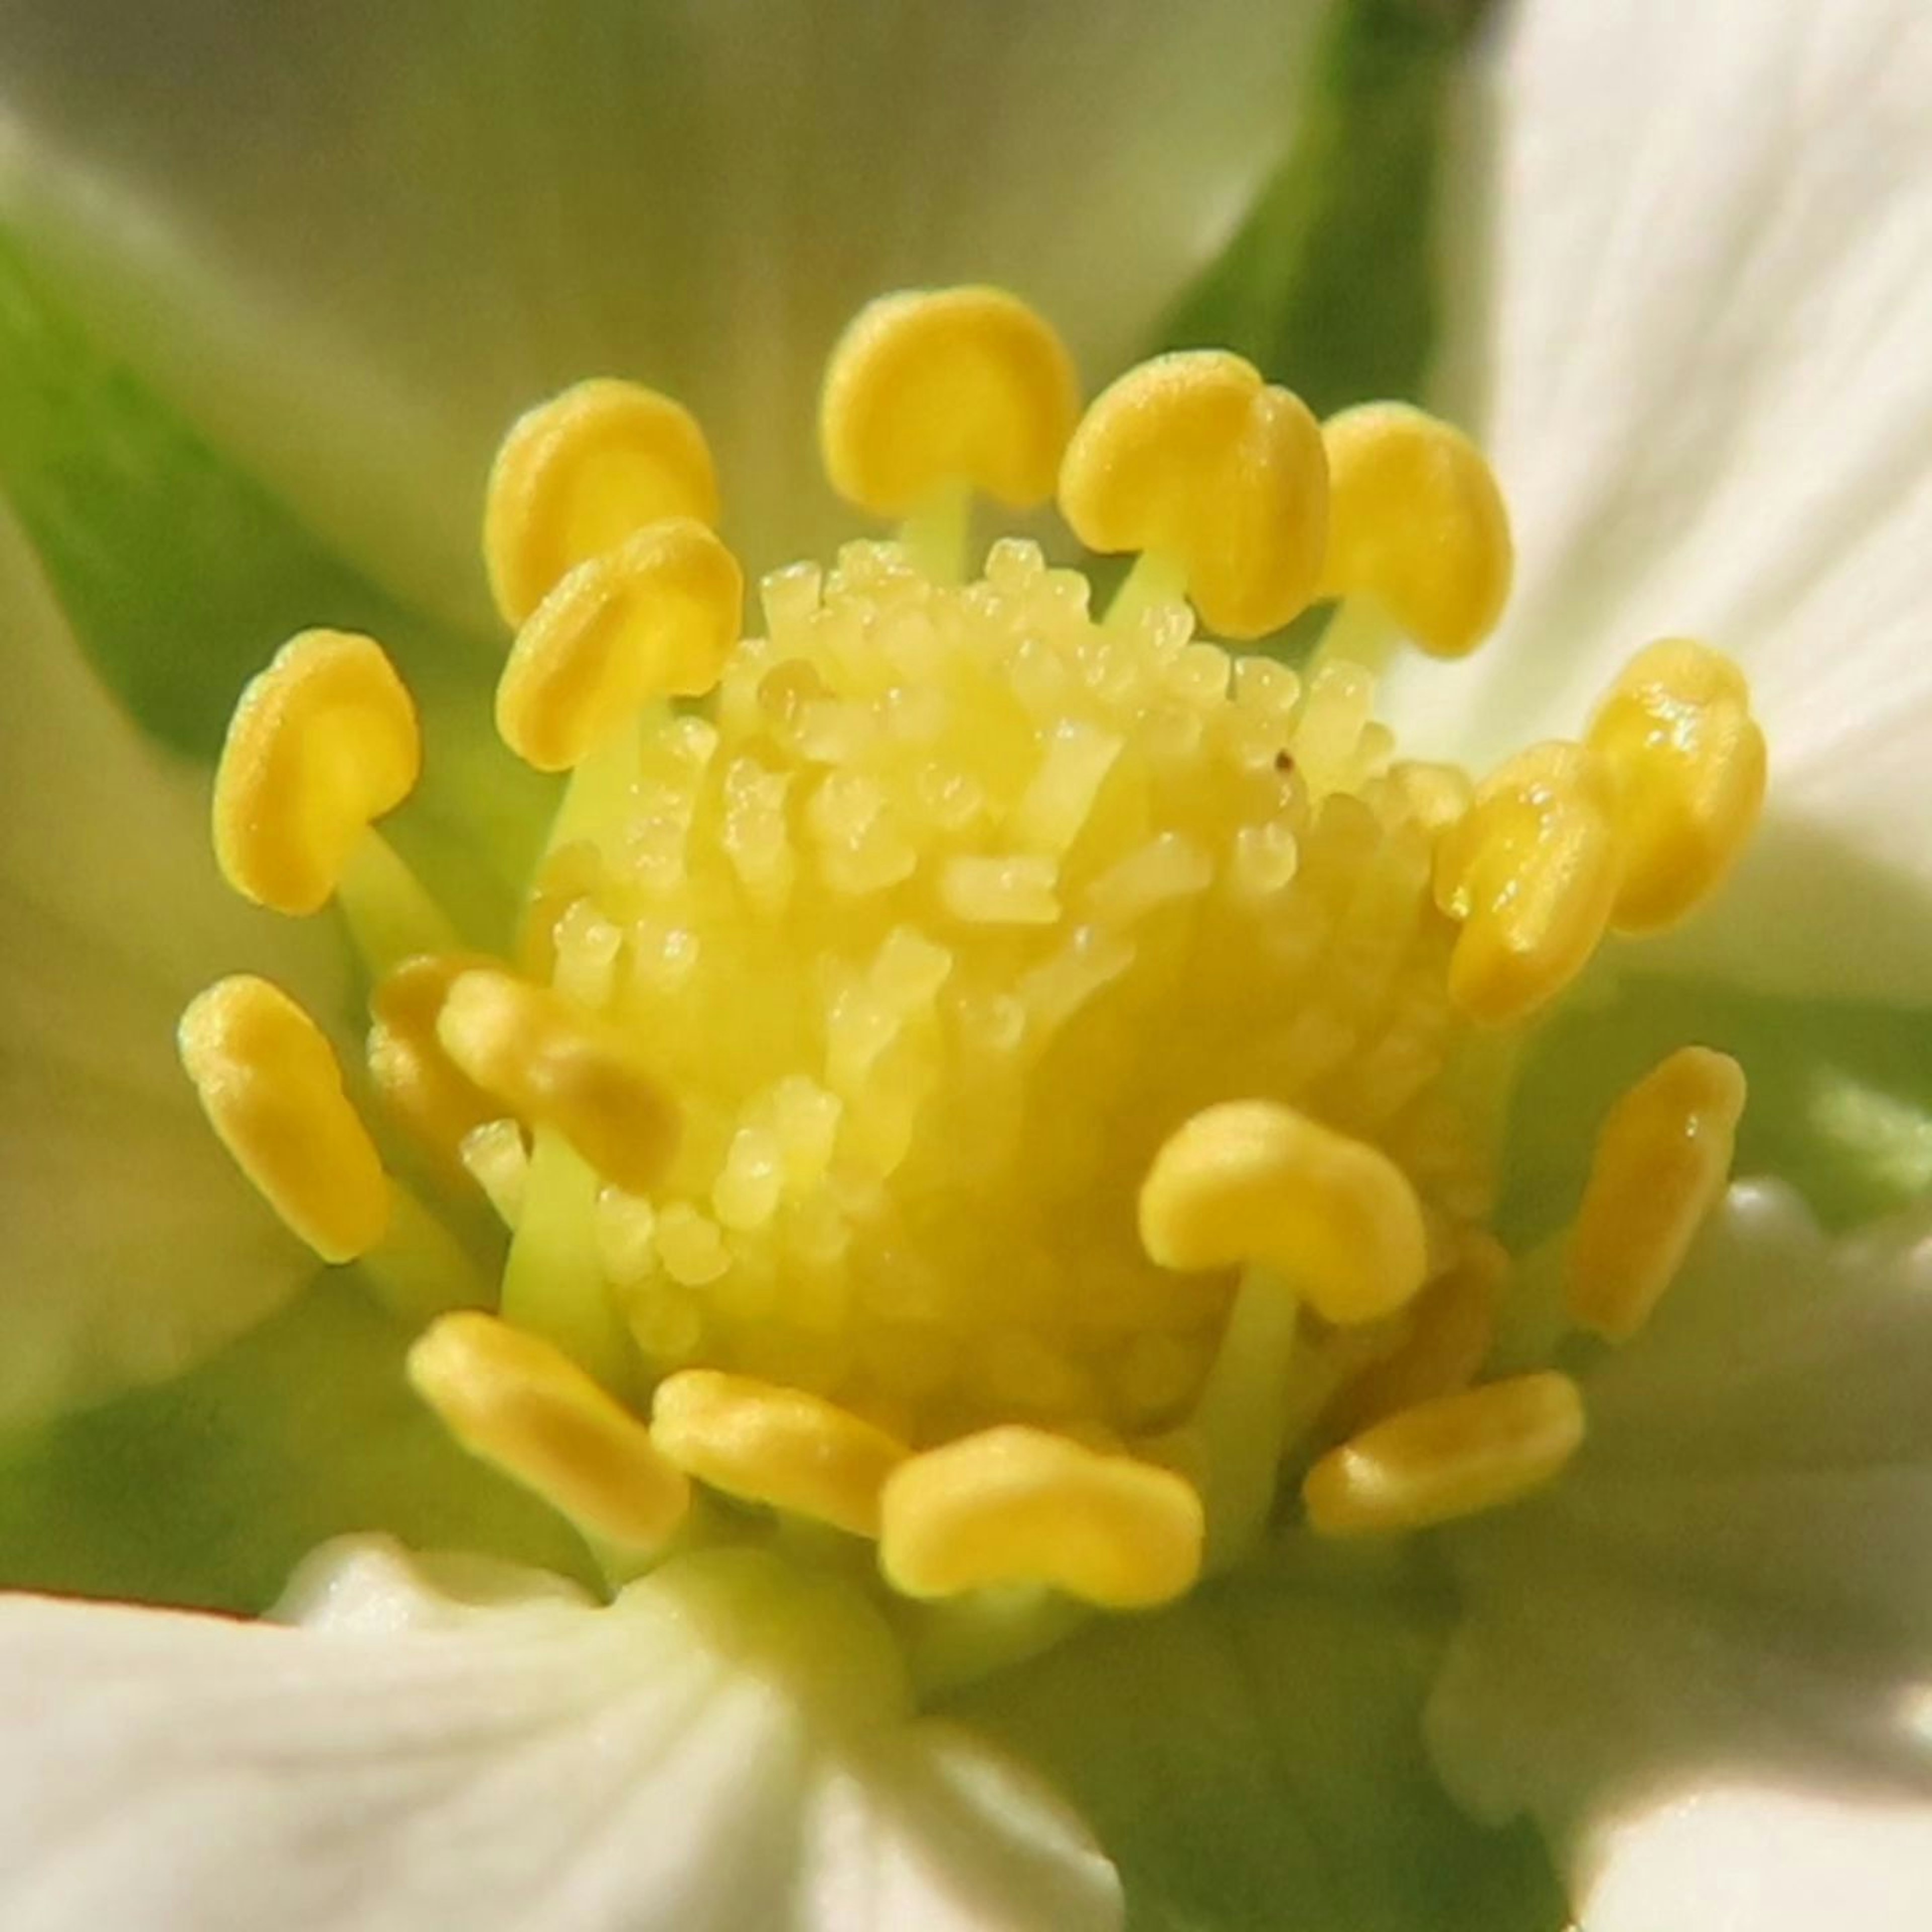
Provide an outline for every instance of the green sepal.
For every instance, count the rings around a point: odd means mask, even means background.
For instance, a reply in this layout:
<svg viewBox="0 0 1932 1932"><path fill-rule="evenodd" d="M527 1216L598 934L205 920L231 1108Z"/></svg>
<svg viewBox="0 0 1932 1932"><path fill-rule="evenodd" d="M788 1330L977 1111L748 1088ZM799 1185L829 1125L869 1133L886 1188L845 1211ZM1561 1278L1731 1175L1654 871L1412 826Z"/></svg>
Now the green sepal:
<svg viewBox="0 0 1932 1932"><path fill-rule="evenodd" d="M397 843L434 875L437 892L483 941L500 936L539 838L554 793L493 739L490 689L506 645L461 633L408 608L334 553L274 495L218 452L135 373L100 349L16 239L0 231L0 487L34 548L81 649L136 719L158 739L200 760L212 760L242 687L290 634L314 626L368 632L386 646L413 689L424 721L425 762L423 784L396 827Z"/></svg>
<svg viewBox="0 0 1932 1932"><path fill-rule="evenodd" d="M1497 1231L1513 1249L1523 1250L1568 1222L1580 1198L1597 1132L1619 1094L1677 1047L1696 1043L1732 1054L1744 1068L1749 1090L1732 1172L1739 1178L1772 1177L1796 1187L1827 1227L1845 1230L1907 1205L1932 1185L1932 1014L1921 1008L1752 994L1714 982L1634 974L1585 990L1532 1036L1510 1104Z"/></svg>
<svg viewBox="0 0 1932 1932"><path fill-rule="evenodd" d="M251 1613L272 1604L298 1559L331 1536L364 1531L387 1531L414 1547L491 1553L587 1580L592 1574L584 1545L560 1520L459 1450L405 1383L401 1363L410 1337L370 1302L351 1275L323 1275L290 1306L185 1376L0 1442L0 1586Z"/></svg>
<svg viewBox="0 0 1932 1932"><path fill-rule="evenodd" d="M1454 1615L1449 1600L1396 1556L1334 1550L1298 1539L1168 1611L1144 1618L1106 1618L1036 1662L981 1683L953 1709L1009 1744L1062 1786L1123 1873L1133 1932L1551 1932L1568 1918L1540 1841L1527 1828L1495 1833L1468 1821L1441 1790L1425 1755L1419 1716Z"/></svg>
<svg viewBox="0 0 1932 1932"><path fill-rule="evenodd" d="M1439 158L1453 81L1485 0L1337 0L1322 27L1289 152L1226 248L1165 319L1162 346L1228 347L1299 393L1318 416L1366 399L1420 397L1436 338Z"/></svg>

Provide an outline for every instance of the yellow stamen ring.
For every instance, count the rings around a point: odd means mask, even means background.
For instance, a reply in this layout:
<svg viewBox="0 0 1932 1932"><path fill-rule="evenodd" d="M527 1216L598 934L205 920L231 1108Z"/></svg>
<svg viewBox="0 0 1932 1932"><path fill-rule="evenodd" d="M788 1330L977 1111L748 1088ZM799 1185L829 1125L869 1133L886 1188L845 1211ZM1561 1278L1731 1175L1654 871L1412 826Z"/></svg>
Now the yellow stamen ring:
<svg viewBox="0 0 1932 1932"><path fill-rule="evenodd" d="M495 710L499 731L513 751L538 770L552 772L574 767L650 702L674 696L699 697L712 689L739 634L744 586L738 562L708 527L688 518L654 524L572 570L551 591L520 631L498 686Z"/></svg>
<svg viewBox="0 0 1932 1932"><path fill-rule="evenodd" d="M1424 651L1444 658L1466 656L1494 628L1508 598L1513 573L1513 548L1506 509L1492 472L1480 452L1454 427L1408 405L1379 401L1342 411L1322 425L1330 478L1329 546L1319 593L1325 596L1372 596Z"/></svg>
<svg viewBox="0 0 1932 1932"><path fill-rule="evenodd" d="M1385 1154L1279 1103L1255 1100L1220 1103L1192 1116L1159 1150L1141 1190L1138 1222L1144 1248L1158 1265L1189 1272L1258 1263L1280 1274L1326 1319L1342 1324L1372 1321L1404 1305L1423 1285L1426 1247L1420 1207L1412 1183Z"/></svg>
<svg viewBox="0 0 1932 1932"><path fill-rule="evenodd" d="M1613 1340L1626 1340L1641 1328L1681 1268L1693 1238L1725 1189L1746 1095L1745 1078L1738 1064L1726 1055L1694 1046L1674 1052L1617 1100L1600 1129L1568 1258L1568 1305L1573 1319Z"/></svg>
<svg viewBox="0 0 1932 1932"><path fill-rule="evenodd" d="M713 526L719 514L718 488L709 446L695 418L680 405L656 392L622 380L598 379L579 383L521 416L500 448L488 481L484 526L484 556L496 607L507 624L520 626L571 568L621 544L635 531L664 518L688 518Z"/></svg>
<svg viewBox="0 0 1932 1932"><path fill-rule="evenodd" d="M660 1548L685 1516L691 1499L688 1479L657 1450L646 1426L550 1344L484 1313L464 1310L439 1318L412 1346L406 1361L409 1381L465 1449L538 1496L581 1528L632 1550L650 1552Z"/></svg>
<svg viewBox="0 0 1932 1932"><path fill-rule="evenodd" d="M1618 931L1635 933L1656 931L1678 922L1722 880L1745 845L1760 814L1768 774L1765 738L1750 715L1748 687L1738 667L1720 654L1692 640L1672 639L1641 651L1622 674L1592 722L1586 742L1606 763L1616 788L1617 828L1624 854L1624 876L1611 916Z"/></svg>
<svg viewBox="0 0 1932 1932"><path fill-rule="evenodd" d="M1318 424L1292 392L1267 384L1251 363L1222 351L1186 351L1156 358L1121 376L1090 405L1067 448L1059 480L1060 510L1081 541L1099 552L1147 551L1175 558L1184 569L1188 593L1209 627L1230 638L1255 638L1288 623L1313 597L1329 539L1328 465Z"/></svg>
<svg viewBox="0 0 1932 1932"><path fill-rule="evenodd" d="M873 301L849 324L827 364L819 424L823 458L832 488L850 502L880 517L909 516L948 485L968 484L1013 509L1028 508L1048 499L1078 407L1078 382L1071 359L1053 328L1018 298L995 288L966 287L894 294Z"/></svg>
<svg viewBox="0 0 1932 1932"><path fill-rule="evenodd" d="M555 1126L594 1169L627 1191L644 1194L657 1181L675 1148L679 1129L678 1114L625 1034L550 992L500 970L480 970L460 974L446 994L436 1022L437 1038L458 1069L523 1119Z"/></svg>
<svg viewBox="0 0 1932 1932"><path fill-rule="evenodd" d="M326 1262L340 1264L366 1253L381 1242L391 1222L392 1190L374 1145L345 1094L335 1055L314 1022L285 992L263 980L246 975L224 979L196 997L184 1011L177 1031L180 1057L216 1134L250 1180L292 1231Z"/></svg>
<svg viewBox="0 0 1932 1932"><path fill-rule="evenodd" d="M1154 1606L1183 1594L1198 1578L1204 1531L1200 1498L1191 1484L1171 1471L1124 1456L1096 1452L1054 1433L1012 1425L978 1432L907 1460L887 1479L882 1498L880 1563L888 1582L905 1595L940 1598L978 1588L1013 1584L1045 1585L1102 1607L1124 1610Z"/></svg>
<svg viewBox="0 0 1932 1932"><path fill-rule="evenodd" d="M404 960L382 976L370 993L372 1022L367 1042L367 1063L373 1083L394 1117L448 1166L460 1164L461 1142L470 1130L502 1116L503 1108L454 1066L436 1036L437 1020L452 986L464 972L492 968L496 963L483 955L422 954Z"/></svg>
<svg viewBox="0 0 1932 1932"><path fill-rule="evenodd" d="M1577 1386L1564 1375L1544 1371L1424 1402L1386 1419L1318 1460L1304 1481L1303 1497L1310 1523L1320 1534L1342 1537L1410 1531L1474 1514L1517 1499L1552 1478L1576 1452L1585 1436L1585 1414Z"/></svg>
<svg viewBox="0 0 1932 1932"><path fill-rule="evenodd" d="M1582 746L1553 741L1533 746L1510 759L1478 787L1468 812L1442 835L1436 849L1434 887L1438 906L1462 922L1450 964L1449 990L1457 1005L1476 1020L1495 1025L1522 1018L1568 986L1586 965L1605 932L1622 874L1613 788L1602 760Z"/></svg>
<svg viewBox="0 0 1932 1932"><path fill-rule="evenodd" d="M714 1371L689 1370L670 1376L655 1392L652 1438L663 1455L688 1474L731 1495L819 1520L862 1537L878 1534L880 1488L909 1453L904 1444L848 1411L806 1392Z"/></svg>
<svg viewBox="0 0 1932 1932"><path fill-rule="evenodd" d="M314 629L292 638L245 688L230 724L214 783L212 825L216 860L228 884L250 900L291 915L312 914L330 900L368 827L407 797L421 772L421 742L416 708L383 650L367 636Z"/></svg>

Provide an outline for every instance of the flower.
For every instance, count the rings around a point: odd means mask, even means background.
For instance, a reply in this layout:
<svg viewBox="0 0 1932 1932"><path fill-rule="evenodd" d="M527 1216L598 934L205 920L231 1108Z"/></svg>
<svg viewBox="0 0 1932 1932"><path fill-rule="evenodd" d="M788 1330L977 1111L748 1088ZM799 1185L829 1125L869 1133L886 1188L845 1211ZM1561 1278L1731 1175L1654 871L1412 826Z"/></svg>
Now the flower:
<svg viewBox="0 0 1932 1932"><path fill-rule="evenodd" d="M1921 1267L1898 1243L1823 1251L1791 1207L1741 1196L1732 1216L1748 1234L1754 1219L1766 1249L1797 1277L1796 1312L1750 1332L1754 1350L1734 1360L1737 1288L1766 1269L1743 1263L1719 1238L1666 1297L1644 1336L1586 1378L1590 1446L1542 1500L1445 1534L1433 1546L1476 1613L1464 1624L1432 1702L1430 1735L1457 1792L1498 1817L1527 1806L1562 1846L1576 1836L1578 1896L1592 1924L1654 1922L1688 1897L1673 1858L1700 1807L1730 1830L1750 1816L1736 1795L1712 1802L1712 1754L1736 1750L1742 1768L1736 1787L1784 1774L1781 1751L1715 1708L1692 1730L1640 1735L1635 1720L1654 1709L1661 1677L1647 1660L1685 1650L1674 1600L1659 1610L1631 1576L1721 1582L1715 1600L1732 1603L1769 1549L1780 1595L1804 1605L1807 1635L1799 1654L1816 1659L1808 1634L1830 1632L1834 1647L1865 1667L1847 1676L1870 1690L1867 1731L1874 1730L1908 1776L1919 1710L1910 1694L1922 1654L1909 1609L1870 1582L1873 1570L1898 1564L1916 1517L1910 1468L1923 1458L1910 1389L1924 1348L1915 1289ZM334 1627L346 1649L316 1647L321 1640L178 1625L150 1613L18 1607L22 1682L56 1684L57 1737L79 1742L74 1763L84 1778L93 1761L85 1754L98 1722L124 1738L137 1730L122 1688L149 1678L150 1645L185 1663L204 1649L211 1672L240 1672L246 1642L272 1684L296 1670L317 1684L317 1699L332 1708L340 1694L332 1664L352 1678L395 1670L412 1689L380 1711L352 1706L341 1731L272 1731L226 1743L158 1789L172 1800L208 1775L288 1761L303 1736L372 1754L363 1814L409 1845L397 1770L422 1761L418 1714L429 1724L437 1754L472 1718L540 1736L584 1722L583 1749L565 1756L555 1780L570 1782L567 1767L666 1733L649 1714L659 1696L694 1688L688 1751L659 1761L681 1792L763 1759L745 1740L799 1736L809 1746L761 1816L770 1836L734 1842L729 1868L759 1883L783 1856L754 1848L798 1843L808 1846L805 1898L858 1919L849 1889L827 1892L818 1881L828 1870L841 1888L882 1874L871 1894L884 1923L967 1899L982 1918L1001 1896L1014 1915L1072 1923L1089 1910L1105 1922L1111 1882L1064 1816L962 1748L897 1729L904 1694L890 1650L833 1585L824 1601L799 1603L788 1574L676 1564L632 1586L613 1610L562 1608L555 1587L437 1573L441 1607L396 1558L364 1549L323 1558L293 1594L286 1613ZM1446 1883L1453 1910L1535 1924L1555 1910L1520 1840L1472 1833L1433 1791L1416 1738L1415 1712L1433 1671L1442 1604L1430 1562L1321 1558L1291 1543L1227 1582L1144 1623L1113 1624L981 1684L962 1707L1054 1766L1102 1828L1132 1896L1148 1914L1182 1920L1346 1912L1358 1922L1409 1923ZM1780 1124L1801 1179L1832 1178L1831 1149L1850 1144L1908 1192L1915 1116L1895 1084L1848 1078L1838 1015L1708 997L1675 996L1700 1015L1695 1025L1804 1023L1797 1058L1813 1079L1816 1118ZM358 1379L330 1372L358 1357L354 1318L333 1317L281 1358L326 1386L314 1414L281 1439L339 1452L340 1404ZM1832 1494L1874 1517L1842 1544L1794 1550L1777 1538L1790 1504L1781 1483L1766 1472L1832 1472ZM1551 1716L1588 1681L1565 1643L1586 1646L1606 1624L1631 1645L1628 1688L1581 1726ZM1639 976L1574 1024L1600 1061L1628 1052L1630 1037L1674 1019ZM472 1828L504 1862L476 1865L494 1901L547 1856L536 1834L499 1829L494 1814ZM1609 1808L1653 1800L1685 1761L1701 1796L1658 1823L1606 1832ZM414 1873L448 1873L442 1826L451 1814L434 1810L434 1865L400 1851L377 1872L398 1875L368 1910L407 1915ZM1518 73L1575 56L1560 28L1540 31L1534 16L1510 45ZM83 1419L73 1448L32 1473L59 1486L82 1486L86 1453L115 1442L114 1424L92 1435ZM600 1867L580 1858L568 1868L579 1888L568 1908L593 1923L626 1907L601 1890ZM1855 1811L1850 1852L1910 1846L1909 1825ZM478 1514L478 1547L540 1535L500 1499ZM40 1898L49 1916L78 1910L76 1867L42 1864ZM307 1816L265 1805L254 1840L264 1847L298 1842L314 1828ZM1579 1766L1549 1763L1541 1736L1550 1729L1602 1741L1600 1754ZM1532 1216L1576 1198L1576 1189L1546 1184L1522 1190L1517 1245L1536 1234ZM1843 1414L1802 1372L1822 1349L1856 1395ZM710 1904L730 1922L736 1905L667 1885L655 1900L672 1923ZM1585 1552L1597 1590L1552 1587L1551 1550ZM1280 1847L1271 1822L1285 1788L1318 1826ZM1873 1914L1898 1906L1914 1924L1915 1866L1901 1858ZM881 1796L894 1786L934 1794L917 1834ZM429 1642L370 1640L371 1623L437 1626ZM148 1798L122 1812L128 1844L139 1846L138 1820L173 1816ZM460 1421L448 1383L418 1360L417 1378ZM16 1808L38 1848L62 1814ZM454 1690L455 1720L414 1673L426 1670ZM853 1659L880 1658L827 1696L824 1679ZM181 1384L193 1414L220 1364ZM1872 951L1874 975L1897 974L1910 952ZM1794 1650L1789 1623L1776 1616L1768 1655ZM428 1490L449 1484L447 1463L420 1458ZM164 1700L146 1736L181 1734ZM1808 1833L1803 1845L1829 1868L1833 1838ZM1842 1272L1845 1297L1820 1296L1820 1274ZM473 1690L478 1678L512 1688L501 1704ZM144 755L104 733L102 758ZM970 1873L933 1848L969 1844ZM1888 1761L1869 1747L1852 1755L1869 1776ZM1826 1760L1802 1737L1803 1769L1816 1777ZM1511 1338L1527 1360L1544 1346L1532 1331ZM1009 1829L966 1824L988 1810L1009 1820ZM727 1649L743 1674L719 1676L715 1660ZM515 1013L508 1030L526 1046L533 1036ZM160 1357L184 1350L178 1334L161 1338ZM998 1648L1010 1634L967 1628ZM190 1866L177 1901L208 1872ZM1158 1707L1124 1687L1158 1686ZM635 1683L646 1721L631 1730ZM1738 927L1761 935L1762 922L1737 914ZM520 1782L500 1786L520 1810ZM1511 1672L1520 1654L1541 1667Z"/></svg>

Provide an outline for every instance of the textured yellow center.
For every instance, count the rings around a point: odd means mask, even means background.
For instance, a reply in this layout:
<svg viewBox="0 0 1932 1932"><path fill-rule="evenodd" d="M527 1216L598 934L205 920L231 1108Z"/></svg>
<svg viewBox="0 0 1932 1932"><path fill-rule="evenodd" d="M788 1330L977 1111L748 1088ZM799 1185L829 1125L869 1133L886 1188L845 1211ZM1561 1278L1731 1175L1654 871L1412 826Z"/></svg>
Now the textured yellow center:
<svg viewBox="0 0 1932 1932"><path fill-rule="evenodd" d="M1340 666L1312 680L1197 640L1184 605L1156 605L1122 628L1094 622L1083 577L1045 568L1034 545L1003 542L970 586L935 586L893 546L852 545L830 573L800 568L767 582L765 634L740 644L704 716L662 716L645 734L636 776L596 822L553 854L540 889L550 971L578 1002L622 1028L683 1112L680 1147L648 1196L607 1185L597 1201L598 1250L610 1288L652 1376L695 1363L781 1379L855 1407L921 1444L1000 1420L1096 1424L1124 1434L1168 1426L1196 1396L1226 1314L1232 1256L1198 1276L1157 1268L1136 1233L1136 1192L1161 1144L1198 1110L1233 1096L1278 1100L1386 1148L1440 1220L1482 1208L1480 1140L1441 1078L1466 1033L1444 992L1454 928L1430 899L1431 833L1369 707L1366 675Z"/></svg>

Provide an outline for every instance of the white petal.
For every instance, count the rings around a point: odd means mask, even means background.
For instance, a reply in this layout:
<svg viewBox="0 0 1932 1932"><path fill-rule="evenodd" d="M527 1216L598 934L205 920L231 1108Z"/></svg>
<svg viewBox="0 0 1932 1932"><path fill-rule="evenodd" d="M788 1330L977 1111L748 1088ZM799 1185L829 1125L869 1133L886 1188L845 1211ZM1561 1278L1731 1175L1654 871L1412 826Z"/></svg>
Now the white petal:
<svg viewBox="0 0 1932 1932"><path fill-rule="evenodd" d="M1481 1816L1496 1821L1528 1810L1552 1838L1592 1932L1767 1932L1816 1926L1817 1887L1837 1882L1840 1922L1864 1928L1932 1923L1932 1217L1923 1211L1894 1232L1833 1246L1822 1240L1792 1196L1756 1186L1741 1188L1648 1328L1585 1382L1592 1436L1575 1468L1543 1498L1444 1539L1466 1610L1427 1715L1432 1744L1452 1790ZM1888 1858L1876 1891L1860 1862L1880 1844ZM1764 1859L1741 1870L1733 1855L1761 1838Z"/></svg>
<svg viewBox="0 0 1932 1932"><path fill-rule="evenodd" d="M297 1628L20 1598L0 1602L0 1698L10 1734L0 1764L0 1918L15 1932L75 1932L85 1927L404 1932L457 1924L471 1932L740 1932L748 1927L828 1932L981 1928L1097 1932L1120 1920L1114 1874L1066 1813L957 1732L910 1718L890 1640L858 1602L754 1555L693 1559L630 1587L613 1606L596 1608L555 1581L474 1563L417 1567L393 1546L370 1541L317 1553L284 1607L307 1622Z"/></svg>
<svg viewBox="0 0 1932 1932"><path fill-rule="evenodd" d="M1772 747L1772 818L1724 904L1670 943L1673 956L1774 988L1924 997L1932 984L1932 840L1923 795L1924 747L1932 724L1932 362L1923 349L1932 332L1932 15L1914 0L1733 0L1688 8L1670 0L1568 6L1520 6L1498 51L1484 123L1462 172L1472 187L1468 273L1453 317L1451 390L1463 390L1504 484L1520 542L1518 590L1503 632L1469 665L1404 664L1395 687L1408 733L1484 762L1532 736L1574 733L1622 660L1655 636L1701 634L1748 664Z"/></svg>
<svg viewBox="0 0 1932 1932"><path fill-rule="evenodd" d="M1006 281L1054 314L1097 382L1147 343L1161 311L1230 232L1282 149L1296 66L1315 6L1219 0L1136 9L1130 28L1107 0L1048 0L1020 8L830 0L669 0L430 14L362 0L318 20L246 9L142 24L148 58L104 63L97 50L134 30L127 0L32 0L14 16L0 102L0 204L94 289L127 349L350 548L432 596L475 587L477 503L490 449L518 410L586 374L629 374L675 391L700 412L718 446L730 530L765 567L820 541L830 526L812 427L820 361L848 314L885 289L964 279Z"/></svg>
<svg viewBox="0 0 1932 1932"><path fill-rule="evenodd" d="M314 998L338 998L332 933L275 928L233 900L218 878L208 847L206 776L172 763L136 730L83 663L13 524L0 512L0 609L4 609L7 700L0 708L0 770L6 772L8 808L0 814L0 1426L171 1374L263 1315L314 1272L314 1259L280 1230L208 1132L174 1052L173 1025L188 998L224 970L253 964Z"/></svg>

